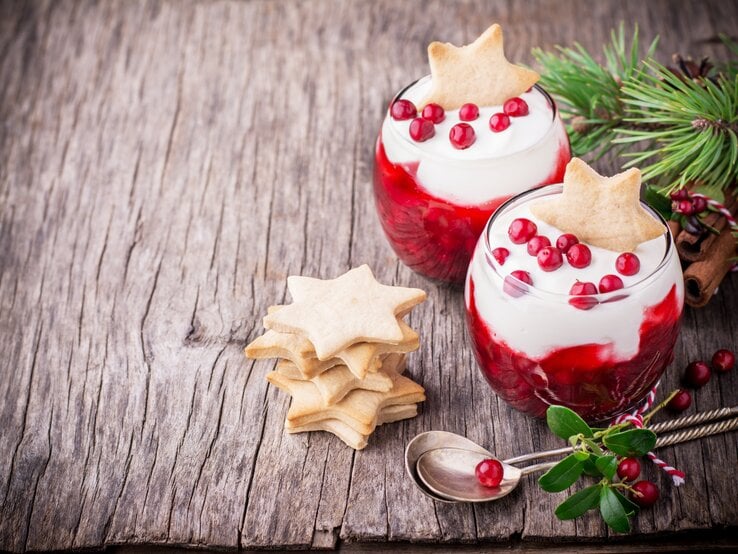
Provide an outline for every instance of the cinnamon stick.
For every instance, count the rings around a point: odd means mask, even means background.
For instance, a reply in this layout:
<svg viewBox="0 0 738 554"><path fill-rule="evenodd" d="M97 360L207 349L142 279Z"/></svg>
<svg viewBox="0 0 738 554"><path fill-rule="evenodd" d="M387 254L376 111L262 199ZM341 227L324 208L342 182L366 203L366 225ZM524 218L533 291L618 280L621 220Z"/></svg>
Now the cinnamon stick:
<svg viewBox="0 0 738 554"><path fill-rule="evenodd" d="M730 269L733 263L731 259L736 255L736 240L729 228L724 228L712 243L709 250L705 254L704 259L691 263L684 272L685 290L685 302L692 307L701 307L707 304L716 291L720 283Z"/></svg>
<svg viewBox="0 0 738 554"><path fill-rule="evenodd" d="M718 238L719 235L711 232L706 232L697 236L683 229L676 237L675 243L679 254L682 260L692 262L706 259L707 253ZM704 219L705 223L716 229L718 233L723 231L727 225L727 221L725 217L718 213L714 212L707 215ZM738 199L734 196L728 193L725 200L725 206L732 213L738 212Z"/></svg>
<svg viewBox="0 0 738 554"><path fill-rule="evenodd" d="M666 223L669 229L674 240L676 240L676 238L679 234L681 230L681 226L679 222L674 220L670 220Z"/></svg>

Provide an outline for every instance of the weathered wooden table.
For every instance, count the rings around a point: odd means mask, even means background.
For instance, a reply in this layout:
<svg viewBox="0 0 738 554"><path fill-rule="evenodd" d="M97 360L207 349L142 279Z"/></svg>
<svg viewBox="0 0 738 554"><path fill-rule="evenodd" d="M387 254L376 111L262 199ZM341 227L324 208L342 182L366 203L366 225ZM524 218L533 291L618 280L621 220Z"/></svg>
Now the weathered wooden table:
<svg viewBox="0 0 738 554"><path fill-rule="evenodd" d="M429 283L400 265L382 236L371 197L372 147L384 109L393 92L426 71L425 47L433 38L466 43L494 20L504 24L510 58L530 62L529 48L576 41L597 49L620 19L638 22L645 38L661 32L660 54L726 55L715 35L738 30L736 2L405 2L284 1L268 2L119 2L1 2L0 15L0 550L53 549L153 543L223 547L331 547L342 541L604 540L609 533L596 517L561 524L551 513L563 495L542 495L532 480L498 504L438 506L421 495L404 475L402 453L408 439L422 430L445 429L462 433L506 455L561 445L537 422L511 410L491 393L474 363L463 333L462 293ZM331 277L367 261L382 281L426 288L430 300L412 314L411 324L421 332L422 349L410 358L409 373L427 388L428 401L417 419L380 428L365 451L354 452L326 433L285 436L282 429L289 398L264 382L271 363L245 361L241 347L260 332L260 318L271 303L288 301L284 280L289 273ZM688 473L687 484L676 490L652 467L648 471L664 490L664 500L638 517L634 535L712 529L699 540L732 534L738 525L738 437L734 433L662 451L663 456ZM686 311L675 364L666 377L664 389L674 388L685 361L710 355L718 347L738 348L738 279L733 275L706 309ZM738 404L738 371L697 391L692 411ZM600 162L600 170L615 170L613 163Z"/></svg>

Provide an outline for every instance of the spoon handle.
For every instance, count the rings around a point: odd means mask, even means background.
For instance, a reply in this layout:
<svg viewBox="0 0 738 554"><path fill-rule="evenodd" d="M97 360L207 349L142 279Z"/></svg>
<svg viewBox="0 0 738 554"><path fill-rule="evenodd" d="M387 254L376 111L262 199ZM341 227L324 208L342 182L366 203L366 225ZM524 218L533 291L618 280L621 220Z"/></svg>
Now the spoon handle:
<svg viewBox="0 0 738 554"><path fill-rule="evenodd" d="M738 415L738 407L727 407L694 414L655 424L649 427L654 432L659 433L686 428L697 424L733 416ZM519 463L524 462L567 454L572 451L571 446L561 448L521 455L504 460L504 463L513 465ZM667 444L660 443L660 438L656 446L666 446L669 444L676 444L674 441Z"/></svg>

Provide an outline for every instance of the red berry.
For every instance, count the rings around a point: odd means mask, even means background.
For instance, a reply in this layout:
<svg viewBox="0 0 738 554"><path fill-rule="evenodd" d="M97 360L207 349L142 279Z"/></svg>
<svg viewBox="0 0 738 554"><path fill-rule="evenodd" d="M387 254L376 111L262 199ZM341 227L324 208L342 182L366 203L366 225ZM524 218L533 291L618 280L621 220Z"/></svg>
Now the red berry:
<svg viewBox="0 0 738 554"><path fill-rule="evenodd" d="M639 259L635 254L628 252L619 255L616 261L615 265L617 272L625 276L631 276L637 274L640 268L640 263Z"/></svg>
<svg viewBox="0 0 738 554"><path fill-rule="evenodd" d="M682 188L671 193L670 195L670 199L674 201L684 200L688 200L689 198L689 193L686 189Z"/></svg>
<svg viewBox="0 0 738 554"><path fill-rule="evenodd" d="M596 299L589 296L597 294L597 288L592 282L583 282L577 281L571 288L569 292L570 295L576 298L569 298L569 303L576 308L583 310L588 310L595 306L598 302Z"/></svg>
<svg viewBox="0 0 738 554"><path fill-rule="evenodd" d="M502 481L504 474L504 469L502 465L498 460L492 459L485 459L476 466L475 471L477 478L482 485L486 487L497 487Z"/></svg>
<svg viewBox="0 0 738 554"><path fill-rule="evenodd" d="M651 506L656 503L660 495L658 487L652 482L643 480L635 483L632 486L635 492L630 494L630 499L641 507L646 508Z"/></svg>
<svg viewBox="0 0 738 554"><path fill-rule="evenodd" d="M490 118L489 123L490 129L494 132L500 132L506 130L510 125L510 117L504 113L494 113Z"/></svg>
<svg viewBox="0 0 738 554"><path fill-rule="evenodd" d="M530 220L523 218L518 218L513 220L508 229L508 236L514 244L522 244L534 237L537 231L537 226Z"/></svg>
<svg viewBox="0 0 738 554"><path fill-rule="evenodd" d="M619 462L617 469L617 473L621 480L626 481L633 481L638 478L641 472L641 465L638 459L634 458L625 458Z"/></svg>
<svg viewBox="0 0 738 554"><path fill-rule="evenodd" d="M692 400L691 395L688 391L684 389L680 389L676 395L672 398L668 405L671 410L678 412L682 412L689 408Z"/></svg>
<svg viewBox="0 0 738 554"><path fill-rule="evenodd" d="M445 117L445 112L443 108L439 105L435 103L429 103L423 108L422 113L422 117L431 121L435 124L437 124L443 121Z"/></svg>
<svg viewBox="0 0 738 554"><path fill-rule="evenodd" d="M528 115L529 111L527 103L523 99L516 97L506 101L503 106L504 113L510 116L514 117L518 117Z"/></svg>
<svg viewBox="0 0 738 554"><path fill-rule="evenodd" d="M699 214L705 211L708 206L707 201L704 197L698 196L692 197L692 203L695 214Z"/></svg>
<svg viewBox="0 0 738 554"><path fill-rule="evenodd" d="M479 115L479 110L477 105L472 103L466 103L460 107L459 112L459 119L462 121L472 121L477 119Z"/></svg>
<svg viewBox="0 0 738 554"><path fill-rule="evenodd" d="M616 290L622 289L624 286L623 281L616 275L609 274L602 277L599 283L598 289L600 293L607 293Z"/></svg>
<svg viewBox="0 0 738 554"><path fill-rule="evenodd" d="M527 244L527 250L528 254L532 256L536 256L541 249L551 245L550 241L546 236L536 235L529 240Z"/></svg>
<svg viewBox="0 0 738 554"><path fill-rule="evenodd" d="M566 254L571 247L579 242L577 237L569 232L558 237L556 241L556 246L560 249L562 253Z"/></svg>
<svg viewBox="0 0 738 554"><path fill-rule="evenodd" d="M476 138L474 130L472 126L466 123L458 123L452 127L449 133L449 138L452 145L457 149L466 149L474 143Z"/></svg>
<svg viewBox="0 0 738 554"><path fill-rule="evenodd" d="M672 211L688 216L695 214L695 208L693 202L688 199L686 200L681 200L672 202Z"/></svg>
<svg viewBox="0 0 738 554"><path fill-rule="evenodd" d="M572 267L579 268L585 268L591 263L591 252L588 246L578 243L570 246L566 254L567 260Z"/></svg>
<svg viewBox="0 0 738 554"><path fill-rule="evenodd" d="M725 349L720 349L713 354L712 361L712 365L715 370L721 373L725 373L731 371L735 365L735 356L732 351Z"/></svg>
<svg viewBox="0 0 738 554"><path fill-rule="evenodd" d="M537 257L537 261L542 270L548 272L554 271L562 266L563 262L563 256L558 248L550 246L546 246L539 250Z"/></svg>
<svg viewBox="0 0 738 554"><path fill-rule="evenodd" d="M404 99L399 99L392 104L390 110L391 117L395 120L407 120L417 116L417 110L415 106L411 101Z"/></svg>
<svg viewBox="0 0 738 554"><path fill-rule="evenodd" d="M705 385L710 380L711 374L710 368L704 361L696 361L689 363L685 371L684 379L687 384L695 388L699 388Z"/></svg>
<svg viewBox="0 0 738 554"><path fill-rule="evenodd" d="M511 274L505 277L503 287L504 292L513 297L519 297L527 291L525 284L532 285L533 281L528 272L520 270L511 271Z"/></svg>
<svg viewBox="0 0 738 554"><path fill-rule="evenodd" d="M492 254L496 261L502 266L510 253L508 249L503 247L500 247L493 249Z"/></svg>
<svg viewBox="0 0 738 554"><path fill-rule="evenodd" d="M435 129L434 124L429 120L421 117L417 117L411 123L409 129L410 135L412 139L418 142L423 142L431 138L435 135Z"/></svg>

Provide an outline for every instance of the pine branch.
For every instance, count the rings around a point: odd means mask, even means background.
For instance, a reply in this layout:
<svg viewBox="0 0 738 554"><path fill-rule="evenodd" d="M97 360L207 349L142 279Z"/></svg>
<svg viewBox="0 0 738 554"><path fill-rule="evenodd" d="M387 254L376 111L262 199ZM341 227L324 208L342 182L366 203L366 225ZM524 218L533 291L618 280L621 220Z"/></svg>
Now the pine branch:
<svg viewBox="0 0 738 554"><path fill-rule="evenodd" d="M591 154L596 158L613 149L628 160L625 166L639 166L643 171L644 179L652 179L665 193L683 186L688 182L700 182L708 193L718 193L738 180L738 45L726 37L720 37L733 56L715 72L706 58L699 63L675 55L675 68L664 67L653 59L658 37L645 49L641 46L636 26L631 40L627 43L622 22L617 33L612 31L610 43L603 48L605 63L600 65L579 43L572 48L557 47L557 54L535 49L533 55L543 69L541 83L556 99L567 126L575 155Z"/></svg>

